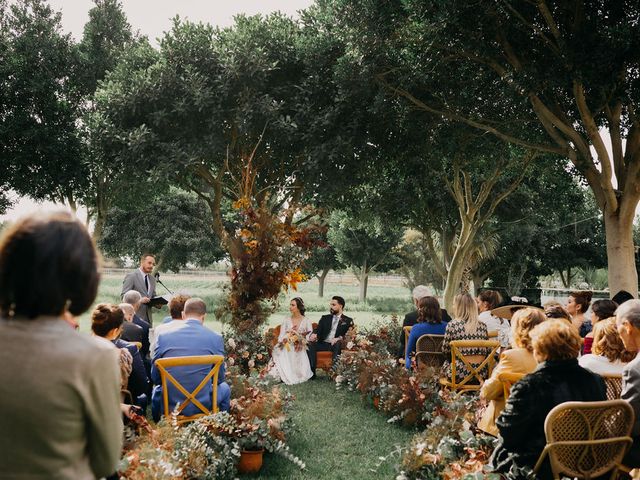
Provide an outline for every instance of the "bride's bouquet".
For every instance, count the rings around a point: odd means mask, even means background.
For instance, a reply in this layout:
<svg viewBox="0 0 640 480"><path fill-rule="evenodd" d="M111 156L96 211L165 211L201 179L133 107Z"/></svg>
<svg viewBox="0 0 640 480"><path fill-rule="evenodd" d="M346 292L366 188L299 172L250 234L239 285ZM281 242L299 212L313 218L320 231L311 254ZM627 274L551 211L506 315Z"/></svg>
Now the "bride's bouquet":
<svg viewBox="0 0 640 480"><path fill-rule="evenodd" d="M288 351L291 351L292 347L296 352L299 352L307 349L307 343L306 334L302 333L299 333L294 330L289 330L284 337L278 344L279 347Z"/></svg>

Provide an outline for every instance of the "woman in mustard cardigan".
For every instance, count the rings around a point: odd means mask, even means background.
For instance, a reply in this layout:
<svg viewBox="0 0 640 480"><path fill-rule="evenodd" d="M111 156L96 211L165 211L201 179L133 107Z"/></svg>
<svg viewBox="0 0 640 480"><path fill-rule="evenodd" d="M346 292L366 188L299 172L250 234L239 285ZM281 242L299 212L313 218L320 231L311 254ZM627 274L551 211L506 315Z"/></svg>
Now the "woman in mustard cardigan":
<svg viewBox="0 0 640 480"><path fill-rule="evenodd" d="M485 381L480 391L480 398L490 402L481 419L478 423L478 428L492 435L497 436L498 432L495 421L505 407L505 399L503 393L503 383L497 378L500 373L512 373L527 374L533 372L538 365L533 355L529 332L536 326L547 319L542 310L535 308L527 308L516 311L511 320L512 340L512 348L502 353L498 364L489 379Z"/></svg>

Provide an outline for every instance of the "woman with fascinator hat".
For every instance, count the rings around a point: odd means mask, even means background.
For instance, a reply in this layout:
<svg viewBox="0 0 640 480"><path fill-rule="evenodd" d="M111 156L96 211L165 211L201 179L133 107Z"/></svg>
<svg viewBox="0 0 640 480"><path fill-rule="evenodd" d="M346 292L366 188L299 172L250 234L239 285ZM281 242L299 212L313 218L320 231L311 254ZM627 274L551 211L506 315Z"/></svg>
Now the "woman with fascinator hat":
<svg viewBox="0 0 640 480"><path fill-rule="evenodd" d="M277 343L273 349L272 354L271 367L269 371L271 375L280 378L285 384L290 385L304 382L312 378L312 373L307 352L306 342L313 329L310 321L304 316L305 310L304 301L299 297L291 299L289 308L291 313L290 317L284 319L281 325Z"/></svg>

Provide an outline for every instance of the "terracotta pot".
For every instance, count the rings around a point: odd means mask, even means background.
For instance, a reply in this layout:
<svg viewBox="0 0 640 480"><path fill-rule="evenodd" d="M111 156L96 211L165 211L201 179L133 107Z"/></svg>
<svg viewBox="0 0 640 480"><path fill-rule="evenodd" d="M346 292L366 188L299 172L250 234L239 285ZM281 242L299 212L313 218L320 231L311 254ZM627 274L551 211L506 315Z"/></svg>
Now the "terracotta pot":
<svg viewBox="0 0 640 480"><path fill-rule="evenodd" d="M243 474L250 473L254 473L258 472L261 468L263 461L263 457L264 449L252 451L253 450L242 450L241 452L240 459L238 465L238 472Z"/></svg>
<svg viewBox="0 0 640 480"><path fill-rule="evenodd" d="M374 396L373 398L373 402L374 408L378 409L379 407L380 397L378 396Z"/></svg>

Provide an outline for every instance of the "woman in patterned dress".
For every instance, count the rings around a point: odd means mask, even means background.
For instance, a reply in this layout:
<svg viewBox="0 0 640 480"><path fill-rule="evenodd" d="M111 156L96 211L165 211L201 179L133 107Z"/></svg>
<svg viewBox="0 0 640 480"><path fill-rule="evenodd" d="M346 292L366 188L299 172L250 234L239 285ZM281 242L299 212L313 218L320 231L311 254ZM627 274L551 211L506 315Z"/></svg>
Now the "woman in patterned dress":
<svg viewBox="0 0 640 480"><path fill-rule="evenodd" d="M469 293L455 295L454 301L454 319L447 325L442 348L446 359L442 367L442 375L451 379L451 364L450 355L451 349L450 342L454 340L488 340L488 332L486 324L478 320L478 308L475 300ZM461 360L456 360L456 382L462 381L465 377L471 373L466 366ZM466 356L486 356L490 351L486 348L466 348L461 351ZM479 365L481 361L477 363L470 361L471 365ZM484 372L485 378L489 372ZM478 383L473 380L469 383Z"/></svg>

